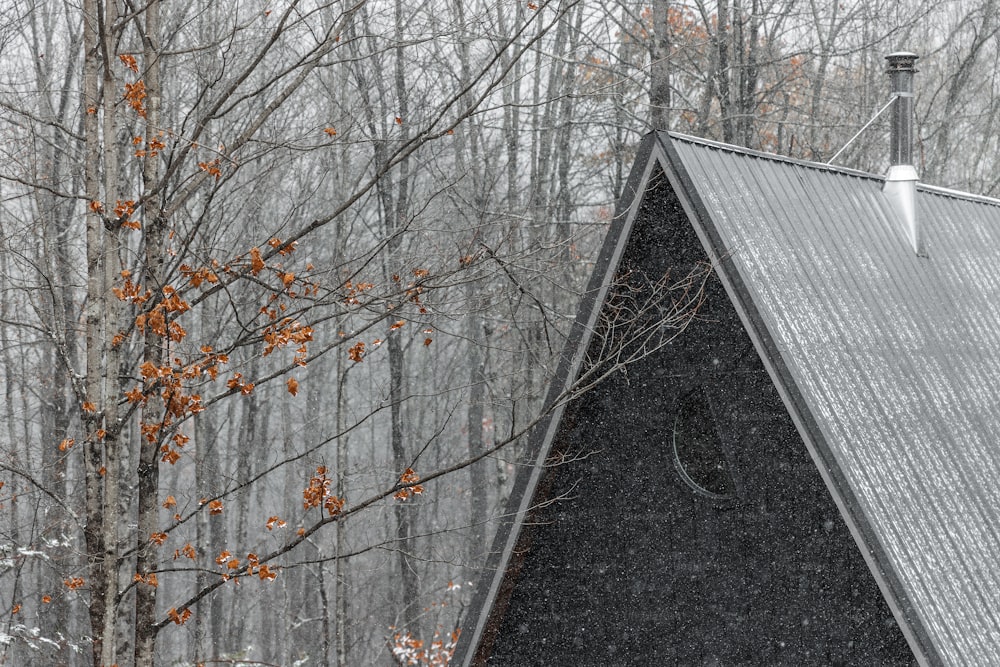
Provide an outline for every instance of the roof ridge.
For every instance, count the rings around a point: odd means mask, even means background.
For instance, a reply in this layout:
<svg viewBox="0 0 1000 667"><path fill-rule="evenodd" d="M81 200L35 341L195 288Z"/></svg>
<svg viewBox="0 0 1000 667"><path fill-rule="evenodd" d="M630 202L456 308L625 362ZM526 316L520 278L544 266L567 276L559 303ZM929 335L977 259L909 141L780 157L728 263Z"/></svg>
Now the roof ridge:
<svg viewBox="0 0 1000 667"><path fill-rule="evenodd" d="M917 181L917 189L930 194L975 202L1000 207L1000 198L991 197L986 195L982 195L935 185L924 183Z"/></svg>
<svg viewBox="0 0 1000 667"><path fill-rule="evenodd" d="M666 134L670 139L745 155L828 172L832 172L884 182L885 176L861 170L786 156L677 132L657 132L661 137ZM1000 198L940 186L918 181L917 190L931 194L981 203L1000 207Z"/></svg>
<svg viewBox="0 0 1000 667"><path fill-rule="evenodd" d="M689 143L701 145L731 152L814 169L876 180L884 181L885 177L871 172L835 165L786 156L718 141L671 131L658 133L668 135L671 140L679 140Z"/></svg>

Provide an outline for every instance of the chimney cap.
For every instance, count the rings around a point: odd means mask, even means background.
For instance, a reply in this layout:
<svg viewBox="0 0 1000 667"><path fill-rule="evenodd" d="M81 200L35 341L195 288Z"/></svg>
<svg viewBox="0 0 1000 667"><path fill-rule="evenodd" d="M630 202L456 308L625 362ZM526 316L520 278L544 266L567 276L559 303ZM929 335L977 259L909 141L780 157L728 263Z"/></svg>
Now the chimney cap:
<svg viewBox="0 0 1000 667"><path fill-rule="evenodd" d="M889 62L890 71L895 70L914 71L913 69L915 62L919 57L917 54L905 51L898 51L884 56Z"/></svg>

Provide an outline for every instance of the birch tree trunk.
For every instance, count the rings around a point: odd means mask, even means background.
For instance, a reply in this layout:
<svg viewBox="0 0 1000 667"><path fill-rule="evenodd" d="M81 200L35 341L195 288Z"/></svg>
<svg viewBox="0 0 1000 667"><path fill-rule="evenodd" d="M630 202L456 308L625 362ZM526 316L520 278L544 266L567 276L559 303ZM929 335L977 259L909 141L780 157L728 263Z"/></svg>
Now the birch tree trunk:
<svg viewBox="0 0 1000 667"><path fill-rule="evenodd" d="M118 541L118 449L122 426L117 419L118 389L116 385L117 373L107 374L105 368L118 369L118 355L109 342L116 328L118 309L116 302L109 298L109 287L118 264L119 233L113 222L103 217L104 201L114 201L117 188L116 101L113 97L117 88L109 68L110 57L108 26L116 17L116 3L108 2L102 8L100 0L84 0L84 68L83 87L85 110L85 189L89 203L87 218L86 385L86 398L92 409L84 412L87 523L85 532L91 582L90 616L94 634L93 652L96 665L111 665L117 662L116 640ZM104 439L98 436L100 430L104 431Z"/></svg>
<svg viewBox="0 0 1000 667"><path fill-rule="evenodd" d="M139 459L137 473L137 533L134 546L137 555L136 574L143 579L137 583L135 594L135 645L134 664L138 667L153 667L155 650L156 595L158 588L150 579L158 570L158 556L152 536L159 531L159 460L161 446L167 434L158 432L140 438ZM142 167L145 267L144 284L161 293L167 283L165 272L167 226L160 204L159 157L150 151L143 160ZM148 0L144 13L143 60L146 93L145 124L146 143L153 140L161 127L160 50L159 42L160 22L160 0ZM143 344L144 362L162 367L168 338L164 339L149 326ZM163 419L165 406L160 394L149 399L143 406L141 420L142 424L154 424Z"/></svg>

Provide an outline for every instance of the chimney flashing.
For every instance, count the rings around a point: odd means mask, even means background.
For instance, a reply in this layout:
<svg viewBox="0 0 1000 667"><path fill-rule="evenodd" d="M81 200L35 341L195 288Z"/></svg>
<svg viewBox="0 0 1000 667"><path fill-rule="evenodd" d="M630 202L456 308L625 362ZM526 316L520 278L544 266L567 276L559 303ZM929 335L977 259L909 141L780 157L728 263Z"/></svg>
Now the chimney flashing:
<svg viewBox="0 0 1000 667"><path fill-rule="evenodd" d="M923 232L917 215L916 198L916 186L919 179L915 167L911 165L893 165L889 170L882 191L903 227L912 248L918 257L926 257L927 255Z"/></svg>
<svg viewBox="0 0 1000 667"><path fill-rule="evenodd" d="M911 181L919 181L919 177L916 168L912 165L894 165L890 167L886 179L887 182Z"/></svg>

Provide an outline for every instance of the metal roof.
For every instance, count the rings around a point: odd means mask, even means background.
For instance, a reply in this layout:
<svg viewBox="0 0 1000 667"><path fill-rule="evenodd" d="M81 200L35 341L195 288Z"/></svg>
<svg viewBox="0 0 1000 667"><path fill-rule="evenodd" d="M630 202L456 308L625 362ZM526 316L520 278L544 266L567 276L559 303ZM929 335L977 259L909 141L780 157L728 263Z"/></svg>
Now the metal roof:
<svg viewBox="0 0 1000 667"><path fill-rule="evenodd" d="M918 257L908 242L904 227L882 192L882 177L777 157L684 136L660 133L651 157L660 161L686 208L807 445L821 470L921 663L1000 665L1000 283L1000 201L918 185L916 210L926 238L927 257Z"/></svg>

